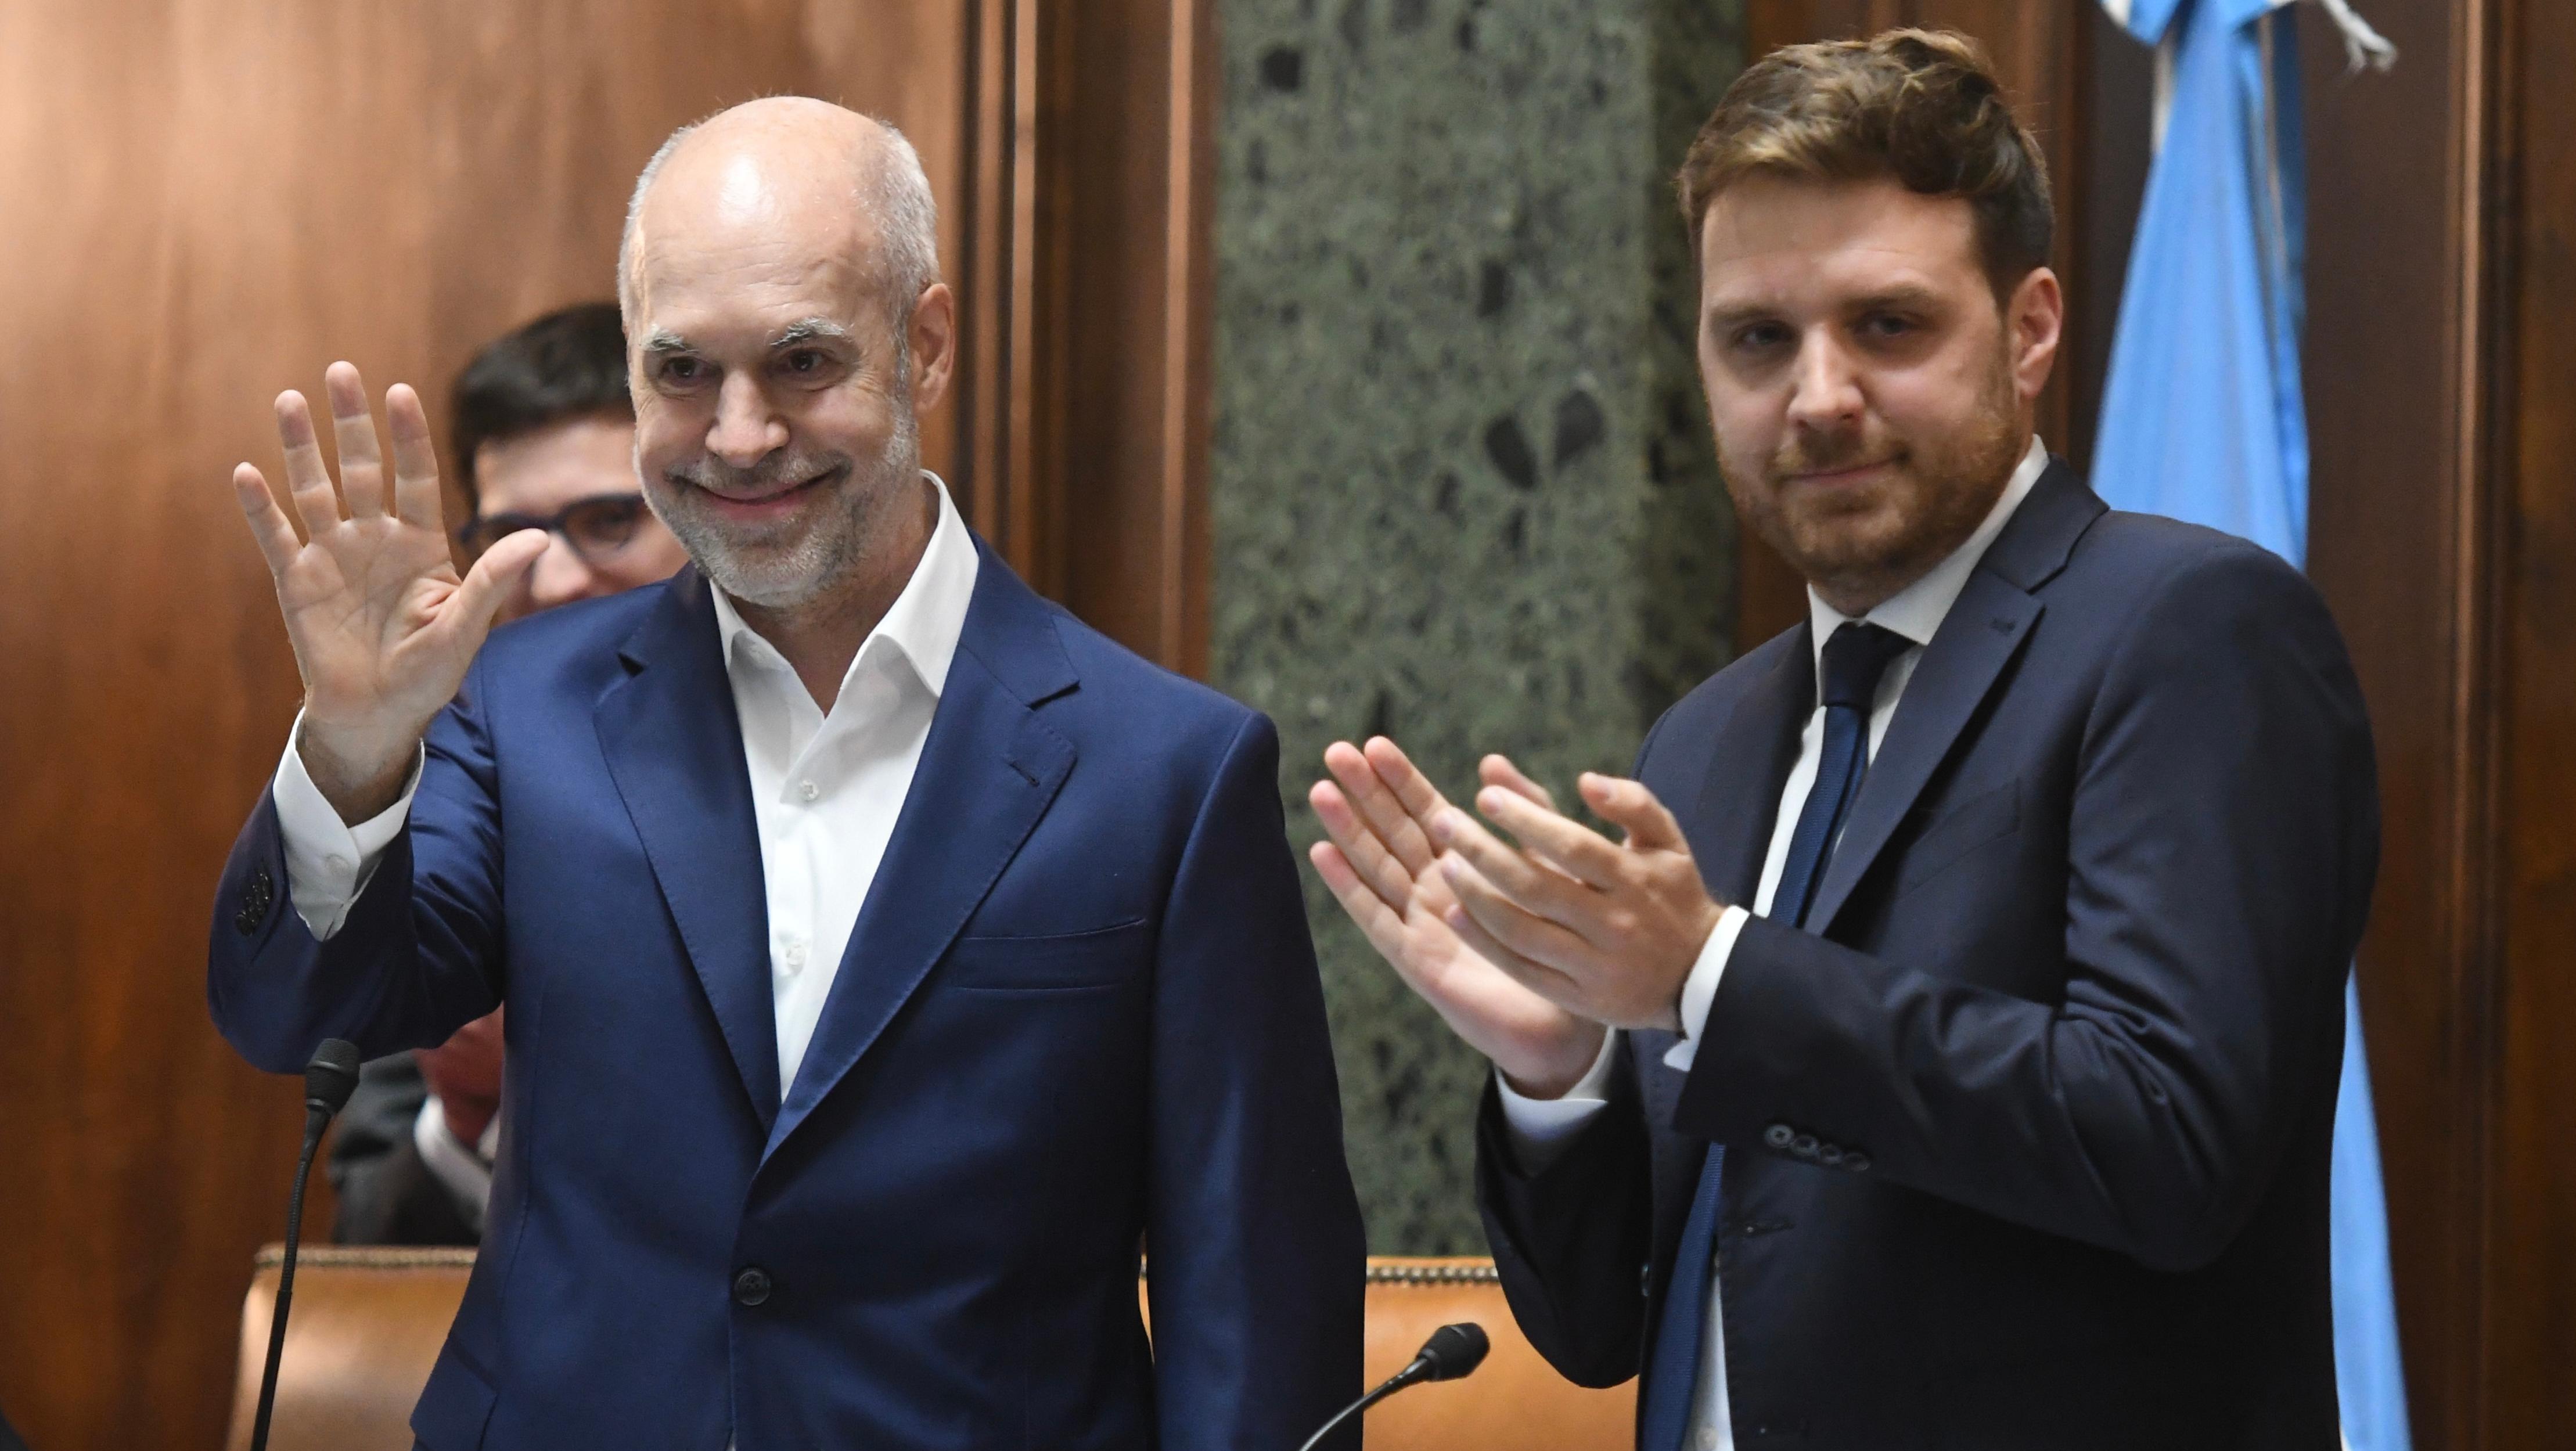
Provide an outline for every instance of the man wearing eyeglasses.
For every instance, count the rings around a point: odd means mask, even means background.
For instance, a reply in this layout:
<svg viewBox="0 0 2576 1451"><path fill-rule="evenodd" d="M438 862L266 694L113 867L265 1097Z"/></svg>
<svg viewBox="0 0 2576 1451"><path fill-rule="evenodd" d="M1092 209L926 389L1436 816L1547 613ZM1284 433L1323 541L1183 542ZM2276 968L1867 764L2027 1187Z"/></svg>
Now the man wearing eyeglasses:
<svg viewBox="0 0 2576 1451"><path fill-rule="evenodd" d="M546 530L548 547L516 584L500 614L508 619L661 581L686 562L683 546L648 509L634 471L634 418L619 309L606 301L579 304L547 314L484 346L456 379L451 406L452 436L468 521L456 534L467 562L520 529ZM441 1047L392 1055L369 1063L341 1122L330 1166L339 1205L334 1238L352 1244L473 1245L481 1237L501 1123L502 1015L497 1011L469 1024Z"/></svg>

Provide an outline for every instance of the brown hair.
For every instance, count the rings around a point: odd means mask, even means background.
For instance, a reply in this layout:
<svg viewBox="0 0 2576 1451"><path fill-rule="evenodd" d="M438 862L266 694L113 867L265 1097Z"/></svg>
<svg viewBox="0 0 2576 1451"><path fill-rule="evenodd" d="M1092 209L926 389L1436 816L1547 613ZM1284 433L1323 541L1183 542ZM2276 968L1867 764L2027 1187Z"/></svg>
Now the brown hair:
<svg viewBox="0 0 2576 1451"><path fill-rule="evenodd" d="M1828 182L1893 178L1914 193L1967 200L1973 208L1983 266L1999 298L2049 258L2055 219L2044 159L2030 132L2015 118L1981 46L1958 32L1894 29L1869 38L1795 45L1775 51L1741 73L1695 138L1678 177L1680 202L1696 254L1706 214L1719 192L1754 172Z"/></svg>

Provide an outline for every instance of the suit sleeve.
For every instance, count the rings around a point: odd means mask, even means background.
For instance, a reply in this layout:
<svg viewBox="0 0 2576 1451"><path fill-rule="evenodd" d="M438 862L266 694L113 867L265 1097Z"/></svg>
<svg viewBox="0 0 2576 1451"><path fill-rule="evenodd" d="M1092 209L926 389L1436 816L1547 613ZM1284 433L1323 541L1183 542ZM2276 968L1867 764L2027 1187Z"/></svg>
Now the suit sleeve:
<svg viewBox="0 0 2576 1451"><path fill-rule="evenodd" d="M2189 1270L2215 1261L2255 1210L2295 1129L2333 1093L2342 990L2376 870L2377 812L2371 749L2357 685L2323 601L2288 565L2249 545L2225 544L2181 564L2141 596L2085 722L2068 819L2063 1001L2032 1002L1914 969L1898 941L1876 956L1758 919L1746 926L1719 991L1676 1120L1682 1130L1761 1153L1764 1129L1775 1121L1867 1153L1871 1174L2010 1221L2109 1248L2156 1269Z"/></svg>
<svg viewBox="0 0 2576 1451"><path fill-rule="evenodd" d="M266 789L233 849L220 884L209 943L208 1002L218 1030L254 1065L268 1072L298 1073L324 1038L347 1038L367 1059L443 1042L460 1026L498 1007L504 987L500 965L500 830L496 770L489 737L480 657L457 698L431 725L411 814L330 939L319 940L286 899L288 876L274 794Z"/></svg>
<svg viewBox="0 0 2576 1451"><path fill-rule="evenodd" d="M1535 1349L1568 1380L1591 1388L1618 1385L1640 1371L1645 1317L1642 1280L1651 1254L1651 1151L1634 1073L1623 1066L1611 1075L1612 1097L1571 1141L1558 1148L1539 1173L1525 1173L1517 1157L1496 1086L1489 1079L1478 1121L1476 1199L1514 1320Z"/></svg>
<svg viewBox="0 0 2576 1451"><path fill-rule="evenodd" d="M1361 1391L1365 1242L1341 1136L1341 1108L1320 983L1277 790L1278 741L1268 719L1250 716L1231 740L1192 828L1162 921L1155 984L1147 1252L1161 1444L1174 1451L1295 1447ZM1335 1446L1357 1447L1356 1425Z"/></svg>

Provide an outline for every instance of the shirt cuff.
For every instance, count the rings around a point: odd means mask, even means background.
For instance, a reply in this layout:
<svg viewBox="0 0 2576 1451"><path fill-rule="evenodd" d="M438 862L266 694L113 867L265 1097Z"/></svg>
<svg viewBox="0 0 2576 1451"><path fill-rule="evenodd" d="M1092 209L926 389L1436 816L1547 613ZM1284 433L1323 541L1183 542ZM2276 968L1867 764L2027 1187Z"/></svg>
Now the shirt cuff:
<svg viewBox="0 0 2576 1451"><path fill-rule="evenodd" d="M448 1127L441 1099L432 1094L426 1100L414 1126L414 1142L424 1165L453 1198L468 1223L479 1234L485 1225L492 1180L491 1155L496 1152L500 1118L496 1115L475 1147L464 1145Z"/></svg>
<svg viewBox="0 0 2576 1451"><path fill-rule="evenodd" d="M317 940L328 940L343 924L350 907L362 892L386 850L402 830L422 773L426 747L418 748L399 800L385 811L353 828L344 822L311 779L297 749L303 717L299 712L272 789L279 820L290 899L297 913Z"/></svg>
<svg viewBox="0 0 2576 1451"><path fill-rule="evenodd" d="M1615 1067L1620 1036L1616 1030L1605 1032L1603 1047L1584 1076L1560 1098L1541 1099L1518 1093L1497 1068L1494 1074L1509 1140L1516 1161L1524 1174L1540 1174L1606 1105L1611 1074Z"/></svg>
<svg viewBox="0 0 2576 1451"><path fill-rule="evenodd" d="M1686 1074L1692 1068L1715 996L1735 944L1751 914L1739 906L1726 907L1718 924L1713 928L1684 984L1678 1005L1682 1037L1668 1049L1663 1059L1666 1066Z"/></svg>

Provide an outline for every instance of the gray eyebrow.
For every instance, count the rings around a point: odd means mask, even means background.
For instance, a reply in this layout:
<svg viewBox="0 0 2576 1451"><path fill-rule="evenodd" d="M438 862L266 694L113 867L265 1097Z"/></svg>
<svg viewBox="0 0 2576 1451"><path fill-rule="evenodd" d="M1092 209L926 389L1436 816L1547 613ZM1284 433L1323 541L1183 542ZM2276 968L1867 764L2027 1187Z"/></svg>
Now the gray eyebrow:
<svg viewBox="0 0 2576 1451"><path fill-rule="evenodd" d="M849 341L854 336L848 328L828 318L812 317L795 322L782 331L770 346L773 351L816 340Z"/></svg>
<svg viewBox="0 0 2576 1451"><path fill-rule="evenodd" d="M648 354L655 355L692 351L690 346L675 333L663 328L656 328L648 336L643 345L643 351Z"/></svg>

